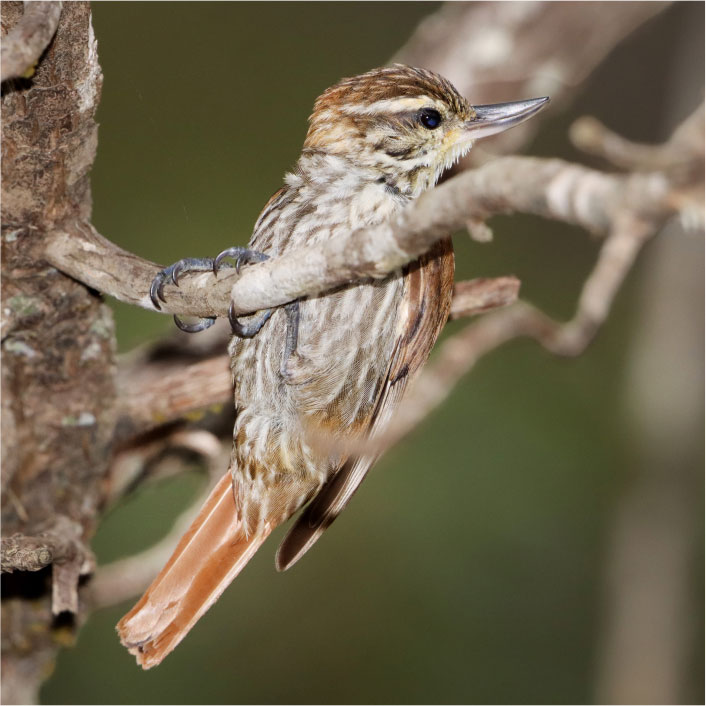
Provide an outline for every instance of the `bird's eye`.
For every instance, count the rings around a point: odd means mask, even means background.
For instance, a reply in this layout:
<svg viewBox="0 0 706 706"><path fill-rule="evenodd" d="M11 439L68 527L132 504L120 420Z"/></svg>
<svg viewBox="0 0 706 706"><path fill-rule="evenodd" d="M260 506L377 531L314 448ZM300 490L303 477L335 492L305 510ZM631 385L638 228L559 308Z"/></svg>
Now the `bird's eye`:
<svg viewBox="0 0 706 706"><path fill-rule="evenodd" d="M436 109L426 108L420 111L418 119L421 124L426 128L430 130L435 129L441 124L442 120L441 114Z"/></svg>

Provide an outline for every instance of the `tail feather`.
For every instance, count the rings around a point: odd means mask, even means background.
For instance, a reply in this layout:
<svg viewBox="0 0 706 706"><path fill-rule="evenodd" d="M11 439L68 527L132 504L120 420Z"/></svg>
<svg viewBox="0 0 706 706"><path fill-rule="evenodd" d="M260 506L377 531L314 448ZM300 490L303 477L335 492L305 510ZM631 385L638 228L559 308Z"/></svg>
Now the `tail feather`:
<svg viewBox="0 0 706 706"><path fill-rule="evenodd" d="M247 529L237 510L233 492L231 473L227 473L217 484L189 529L182 538L170 559L140 600L118 623L117 628L122 643L136 657L138 664L147 669L160 663L177 645L244 567L275 526L266 521L257 531L248 535Z"/></svg>

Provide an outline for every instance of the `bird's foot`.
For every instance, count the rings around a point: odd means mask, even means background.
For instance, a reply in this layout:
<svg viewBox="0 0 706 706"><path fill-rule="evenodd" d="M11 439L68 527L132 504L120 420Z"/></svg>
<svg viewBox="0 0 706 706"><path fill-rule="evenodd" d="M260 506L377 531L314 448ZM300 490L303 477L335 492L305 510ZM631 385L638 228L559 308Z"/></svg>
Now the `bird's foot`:
<svg viewBox="0 0 706 706"><path fill-rule="evenodd" d="M234 258L236 271L239 275L242 265L266 261L270 257L261 252L241 247L231 247L221 252L212 262L212 269L215 276L223 265L223 259L228 258ZM258 316L247 323L242 323L235 314L233 308L233 302L230 303L228 317L233 333L240 338L251 338L255 336L269 319L273 313L273 309L267 309L261 312Z"/></svg>
<svg viewBox="0 0 706 706"><path fill-rule="evenodd" d="M284 308L287 319L287 328L285 342L285 347L280 372L285 381L289 384L297 384L303 381L303 373L306 369L306 359L297 352L300 313L299 300L287 304Z"/></svg>
<svg viewBox="0 0 706 706"><path fill-rule="evenodd" d="M299 317L299 301L287 303L284 307L287 318L287 327L284 352L280 370L282 376L288 382L298 376L294 375L294 369L300 367L295 363L299 358L296 352L298 339ZM235 261L235 269L239 273L242 265L261 262L270 258L267 254L258 251L240 247L232 247L220 253L213 261L213 271L216 276L223 260L232 257ZM233 312L233 302L229 309L229 320L234 334L242 338L250 338L256 335L271 316L273 311L272 309L265 310L247 324L242 323Z"/></svg>
<svg viewBox="0 0 706 706"><path fill-rule="evenodd" d="M212 262L212 268L215 276L217 276L218 271L222 265L223 260L229 257L234 259L236 272L240 274L241 265L262 262L270 258L269 256L261 252L241 247L231 247L221 252Z"/></svg>
<svg viewBox="0 0 706 706"><path fill-rule="evenodd" d="M233 334L241 338L252 338L258 333L273 313L273 309L267 309L261 312L257 317L246 323L240 321L234 312L233 302L231 301L228 313L228 317Z"/></svg>
<svg viewBox="0 0 706 706"><path fill-rule="evenodd" d="M150 287L150 299L157 310L161 309L160 300L165 303L164 286L170 280L175 286L179 286L179 277L183 274L188 274L196 272L207 272L213 269L214 260L210 258L185 258L161 270L153 280ZM199 318L197 322L189 324L174 314L174 321L177 327L183 331L190 333L195 333L207 329L215 323L216 317L207 317Z"/></svg>

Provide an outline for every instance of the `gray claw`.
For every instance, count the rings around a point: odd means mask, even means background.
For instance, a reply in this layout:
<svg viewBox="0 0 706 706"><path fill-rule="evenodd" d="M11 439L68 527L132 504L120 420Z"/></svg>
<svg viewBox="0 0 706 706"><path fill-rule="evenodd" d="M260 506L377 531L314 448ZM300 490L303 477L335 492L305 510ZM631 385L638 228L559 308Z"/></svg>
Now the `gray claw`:
<svg viewBox="0 0 706 706"><path fill-rule="evenodd" d="M204 330L210 327L215 323L216 319L215 317L205 317L201 318L196 322L192 324L187 323L182 320L176 315L173 316L175 325L181 330L190 333L196 333Z"/></svg>
<svg viewBox="0 0 706 706"><path fill-rule="evenodd" d="M160 310L161 306L159 300L161 292L161 287L162 281L161 277L162 273L161 271L152 281L149 294L152 302L156 309Z"/></svg>
<svg viewBox="0 0 706 706"><path fill-rule="evenodd" d="M267 309L256 319L248 324L241 323L235 314L233 308L232 300L229 306L228 317L233 333L240 338L251 338L255 336L269 319L273 313L273 309Z"/></svg>
<svg viewBox="0 0 706 706"><path fill-rule="evenodd" d="M214 259L213 270L216 276L221 263L226 257L230 257L234 259L236 272L240 275L240 270L243 264L249 264L255 262L261 262L270 258L269 256L263 253L245 248L236 246L227 249L223 251Z"/></svg>
<svg viewBox="0 0 706 706"><path fill-rule="evenodd" d="M174 264L171 268L171 279L174 285L178 287L179 285L178 278L183 269L183 265L182 265L181 261Z"/></svg>
<svg viewBox="0 0 706 706"><path fill-rule="evenodd" d="M173 270L176 265L173 265L163 269L156 275L151 284L150 289L150 298L152 302L157 309L161 309L160 300L165 303L166 301L163 290L166 279L170 277L173 281Z"/></svg>
<svg viewBox="0 0 706 706"><path fill-rule="evenodd" d="M151 284L149 295L152 302L156 309L161 310L160 300L165 303L164 286L168 279L172 281L175 286L179 286L179 277L184 273L188 271L193 272L201 272L211 270L213 261L209 258L185 258L163 269L156 275ZM185 324L187 327L191 325Z"/></svg>

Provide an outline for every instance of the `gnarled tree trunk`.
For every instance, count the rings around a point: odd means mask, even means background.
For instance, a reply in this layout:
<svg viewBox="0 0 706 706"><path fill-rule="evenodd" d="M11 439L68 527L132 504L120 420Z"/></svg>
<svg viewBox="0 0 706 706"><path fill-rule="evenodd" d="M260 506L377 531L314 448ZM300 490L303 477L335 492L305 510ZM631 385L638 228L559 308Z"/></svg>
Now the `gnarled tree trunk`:
<svg viewBox="0 0 706 706"><path fill-rule="evenodd" d="M30 703L36 701L38 687L49 670L59 644L63 642L78 607L77 577L91 568L91 554L85 547L94 530L113 427L111 401L115 396L114 336L112 316L99 295L45 263L37 253L42 236L66 220L89 220L91 209L90 173L97 147L97 125L94 119L102 81L88 3L64 3L57 30L31 78L14 78L3 83L2 108L3 147L2 154L2 515L5 556L13 561L2 570L17 568L33 570L3 574L2 703ZM28 18L21 1L2 4L2 36ZM47 10L57 3L37 3Z"/></svg>

